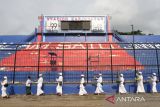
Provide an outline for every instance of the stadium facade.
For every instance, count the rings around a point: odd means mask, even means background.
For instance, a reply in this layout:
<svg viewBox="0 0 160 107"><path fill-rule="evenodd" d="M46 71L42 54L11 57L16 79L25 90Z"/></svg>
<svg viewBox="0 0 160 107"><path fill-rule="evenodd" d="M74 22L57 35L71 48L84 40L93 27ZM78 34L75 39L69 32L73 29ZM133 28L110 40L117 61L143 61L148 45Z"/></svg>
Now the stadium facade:
<svg viewBox="0 0 160 107"><path fill-rule="evenodd" d="M2 80L3 76L7 75L11 84L8 92L11 94L15 93L20 94L24 93L25 89L23 84L26 80L28 75L30 75L34 81L38 78L39 73L43 73L45 82L46 83L45 88L45 93L55 93L55 84L55 80L58 72L62 72L64 77L65 88L64 93L78 93L75 83L79 83L81 73L85 75L88 84L87 89L90 93L94 92L94 86L90 85L95 82L93 77L99 73L102 73L105 85L103 87L105 91L109 93L113 93L117 92L117 85L116 81L119 73L123 73L125 77L127 83L126 85L128 92L135 92L135 82L134 78L137 71L141 71L143 72L145 83L146 81L145 88L148 93L149 91L149 86L147 82L148 78L154 71L159 79L160 73L160 41L159 43L160 35L120 35L114 31L110 30L110 18L106 16L43 16L43 15L38 18L40 23L34 34L30 35L0 35L0 79ZM35 85L33 85L32 91L35 92ZM74 91L69 91L69 86ZM160 91L159 83L157 89ZM17 90L21 88L21 92Z"/></svg>

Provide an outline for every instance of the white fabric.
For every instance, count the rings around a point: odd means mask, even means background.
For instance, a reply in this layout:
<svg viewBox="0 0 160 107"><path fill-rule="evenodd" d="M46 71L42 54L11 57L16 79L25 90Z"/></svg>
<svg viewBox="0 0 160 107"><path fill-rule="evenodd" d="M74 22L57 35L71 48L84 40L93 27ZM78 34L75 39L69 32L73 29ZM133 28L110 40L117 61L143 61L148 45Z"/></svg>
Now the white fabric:
<svg viewBox="0 0 160 107"><path fill-rule="evenodd" d="M102 76L101 72L99 75L100 76Z"/></svg>
<svg viewBox="0 0 160 107"><path fill-rule="evenodd" d="M87 90L86 92L85 87L83 84L85 83L84 77L82 77L80 81L80 84L79 95L83 95L87 94Z"/></svg>
<svg viewBox="0 0 160 107"><path fill-rule="evenodd" d="M32 82L30 79L27 79L26 84L26 86L30 87Z"/></svg>
<svg viewBox="0 0 160 107"><path fill-rule="evenodd" d="M157 78L158 77L155 76L151 77L151 91L153 92L157 92L156 84Z"/></svg>
<svg viewBox="0 0 160 107"><path fill-rule="evenodd" d="M39 74L39 77L42 77L42 74Z"/></svg>
<svg viewBox="0 0 160 107"><path fill-rule="evenodd" d="M124 85L124 78L123 77L119 77L119 82L120 80L119 87L119 93L127 93L127 92Z"/></svg>
<svg viewBox="0 0 160 107"><path fill-rule="evenodd" d="M151 73L155 76L156 76L156 73Z"/></svg>
<svg viewBox="0 0 160 107"><path fill-rule="evenodd" d="M38 80L37 89L37 94L38 96L44 93L42 89L43 83L43 78L41 76Z"/></svg>
<svg viewBox="0 0 160 107"><path fill-rule="evenodd" d="M81 73L81 77L84 77L83 73L82 75Z"/></svg>
<svg viewBox="0 0 160 107"><path fill-rule="evenodd" d="M5 80L1 82L2 88L1 86L2 95L0 96L5 97L7 96L7 92L5 91L7 91L7 87L3 86L8 83L7 79L5 79Z"/></svg>
<svg viewBox="0 0 160 107"><path fill-rule="evenodd" d="M142 75L142 72L139 72L139 75Z"/></svg>
<svg viewBox="0 0 160 107"><path fill-rule="evenodd" d="M7 76L4 76L4 79L7 79Z"/></svg>
<svg viewBox="0 0 160 107"><path fill-rule="evenodd" d="M123 74L120 74L121 77L123 77Z"/></svg>
<svg viewBox="0 0 160 107"><path fill-rule="evenodd" d="M60 73L58 74L62 76L62 73Z"/></svg>
<svg viewBox="0 0 160 107"><path fill-rule="evenodd" d="M95 92L96 94L103 93L104 92L102 88L102 84L100 84L104 81L103 80L101 75L98 79L97 77L97 86Z"/></svg>
<svg viewBox="0 0 160 107"><path fill-rule="evenodd" d="M140 92L144 93L145 92L143 82L143 76L141 75L138 76L137 87L137 93Z"/></svg>
<svg viewBox="0 0 160 107"><path fill-rule="evenodd" d="M63 85L63 76L60 75L58 79L55 80L59 83L58 84L56 88L56 93L62 94L62 85L60 85L60 83L61 81Z"/></svg>
<svg viewBox="0 0 160 107"><path fill-rule="evenodd" d="M102 83L103 81L102 77L101 75L98 79L97 77L97 83Z"/></svg>

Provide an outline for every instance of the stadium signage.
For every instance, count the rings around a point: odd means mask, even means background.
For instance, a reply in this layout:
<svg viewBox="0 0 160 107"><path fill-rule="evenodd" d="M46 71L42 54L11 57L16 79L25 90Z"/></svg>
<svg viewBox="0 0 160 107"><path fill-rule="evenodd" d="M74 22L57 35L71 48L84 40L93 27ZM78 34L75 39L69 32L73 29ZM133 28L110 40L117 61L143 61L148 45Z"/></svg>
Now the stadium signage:
<svg viewBox="0 0 160 107"><path fill-rule="evenodd" d="M71 16L73 17L69 16L71 17L65 16L46 16L45 19L47 21L53 20L64 21L80 21L93 20L105 20L105 17L101 16L94 17L80 16Z"/></svg>
<svg viewBox="0 0 160 107"><path fill-rule="evenodd" d="M67 44L59 43L55 44L50 43L46 44L42 44L41 46L41 49L63 49L64 46L64 49L87 49L87 47L85 43L75 43L77 44L73 43L74 44L66 43ZM118 49L122 48L127 49L133 49L132 44L128 44L124 46L121 46L117 44L103 44L99 43L97 44L92 43L88 44L88 49L110 49L110 47L113 49ZM160 44L154 44L156 45L150 44L135 44L134 47L136 49L160 49ZM33 44L31 45L27 45L26 49L39 49L39 45L37 44Z"/></svg>
<svg viewBox="0 0 160 107"><path fill-rule="evenodd" d="M87 49L87 48L86 44L81 43L73 44L68 44L66 42L66 45L65 43L63 47L63 45L64 44L44 44L41 45L41 49L63 49L63 48L64 47L64 49L83 49ZM115 47L117 48L119 47L120 48L119 46L117 47L117 44L116 46L114 45L110 44L112 45L106 44L102 44L98 43L100 44L96 44L92 43L94 44L90 43L92 44L88 44L88 49L110 49L110 45L111 46L113 50ZM35 45L29 45L25 48L28 49L39 49L39 45L37 44L33 44Z"/></svg>
<svg viewBox="0 0 160 107"><path fill-rule="evenodd" d="M87 49L86 45L84 44L64 44L64 49ZM104 46L106 45L100 44L88 44L88 48L91 49L110 49L110 46L108 45ZM63 44L58 44L56 48L57 49L63 49ZM112 47L114 47L113 44Z"/></svg>
<svg viewBox="0 0 160 107"><path fill-rule="evenodd" d="M110 47L113 49L118 49L122 48L127 49L133 49L132 44L119 45L117 44L112 44L96 43L98 44L93 43L89 43L88 45L88 49L110 49ZM72 44L68 43L64 43L64 49L87 49L86 44L84 43L74 43ZM43 43L45 44L41 44L41 49L63 49L63 43ZM134 48L137 49L160 49L160 44L134 44ZM39 49L39 44L31 44L27 45L28 44L24 45L19 45L19 47L24 48L26 47L26 49ZM13 48L11 48L9 44L1 44L0 46L0 50L13 49L16 49L12 47Z"/></svg>
<svg viewBox="0 0 160 107"><path fill-rule="evenodd" d="M41 25L43 29L43 32L48 33L56 32L57 33L67 33L76 32L80 31L78 32L96 33L98 32L99 33L105 33L106 31L107 23L106 25L107 21L107 17L105 16L44 16L43 21L44 19L43 24L41 22L40 26Z"/></svg>

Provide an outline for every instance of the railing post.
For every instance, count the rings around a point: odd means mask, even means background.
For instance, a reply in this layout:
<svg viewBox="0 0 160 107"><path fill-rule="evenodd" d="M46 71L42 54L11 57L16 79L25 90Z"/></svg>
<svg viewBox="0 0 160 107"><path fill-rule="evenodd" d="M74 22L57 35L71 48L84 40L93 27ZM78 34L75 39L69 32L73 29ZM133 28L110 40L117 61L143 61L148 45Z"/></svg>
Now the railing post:
<svg viewBox="0 0 160 107"><path fill-rule="evenodd" d="M135 75L135 77L137 72L135 71L137 70L136 63L136 56L135 49L134 45L136 44L132 43L133 50L134 56L134 63Z"/></svg>
<svg viewBox="0 0 160 107"><path fill-rule="evenodd" d="M37 44L39 45L38 54L38 71L37 78L39 78L40 65L40 55L41 43Z"/></svg>
<svg viewBox="0 0 160 107"><path fill-rule="evenodd" d="M14 66L13 79L13 85L15 82L15 77L16 65L17 53L18 44L17 46L16 44L16 49L14 59Z"/></svg>
<svg viewBox="0 0 160 107"><path fill-rule="evenodd" d="M63 42L63 46L62 55L62 75L64 71L64 44Z"/></svg>
<svg viewBox="0 0 160 107"><path fill-rule="evenodd" d="M110 52L111 64L111 70L112 82L113 84L113 66L112 53L112 47L110 43Z"/></svg>
<svg viewBox="0 0 160 107"><path fill-rule="evenodd" d="M88 65L89 67L88 58L89 60L88 55L88 42L86 45L87 49L86 47L87 51L86 49L87 53L87 61L86 59L87 63L87 82L88 84L89 76L89 72L88 74L89 70L89 69Z"/></svg>
<svg viewBox="0 0 160 107"><path fill-rule="evenodd" d="M157 62L158 74L159 82L160 80L160 75L159 62L159 58L157 48L154 43L154 46L156 50L156 56Z"/></svg>
<svg viewBox="0 0 160 107"><path fill-rule="evenodd" d="M87 33L85 33L85 43L87 40Z"/></svg>

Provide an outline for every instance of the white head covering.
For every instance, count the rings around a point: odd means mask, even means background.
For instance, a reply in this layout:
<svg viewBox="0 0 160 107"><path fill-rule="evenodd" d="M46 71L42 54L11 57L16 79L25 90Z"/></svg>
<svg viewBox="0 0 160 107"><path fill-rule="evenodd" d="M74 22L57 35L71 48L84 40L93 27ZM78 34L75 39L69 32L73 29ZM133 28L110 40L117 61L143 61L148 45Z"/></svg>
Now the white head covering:
<svg viewBox="0 0 160 107"><path fill-rule="evenodd" d="M101 72L100 74L99 72L99 76L102 76Z"/></svg>
<svg viewBox="0 0 160 107"><path fill-rule="evenodd" d="M4 79L7 79L7 76L4 76Z"/></svg>
<svg viewBox="0 0 160 107"><path fill-rule="evenodd" d="M121 77L123 77L123 74L120 74Z"/></svg>
<svg viewBox="0 0 160 107"><path fill-rule="evenodd" d="M156 73L152 73L153 76L156 76Z"/></svg>
<svg viewBox="0 0 160 107"><path fill-rule="evenodd" d="M137 73L140 75L142 75L142 72Z"/></svg>
<svg viewBox="0 0 160 107"><path fill-rule="evenodd" d="M42 74L39 74L39 77L42 77Z"/></svg>
<svg viewBox="0 0 160 107"><path fill-rule="evenodd" d="M81 77L84 77L84 74L81 74Z"/></svg>
<svg viewBox="0 0 160 107"><path fill-rule="evenodd" d="M62 73L59 73L60 76L62 76Z"/></svg>

